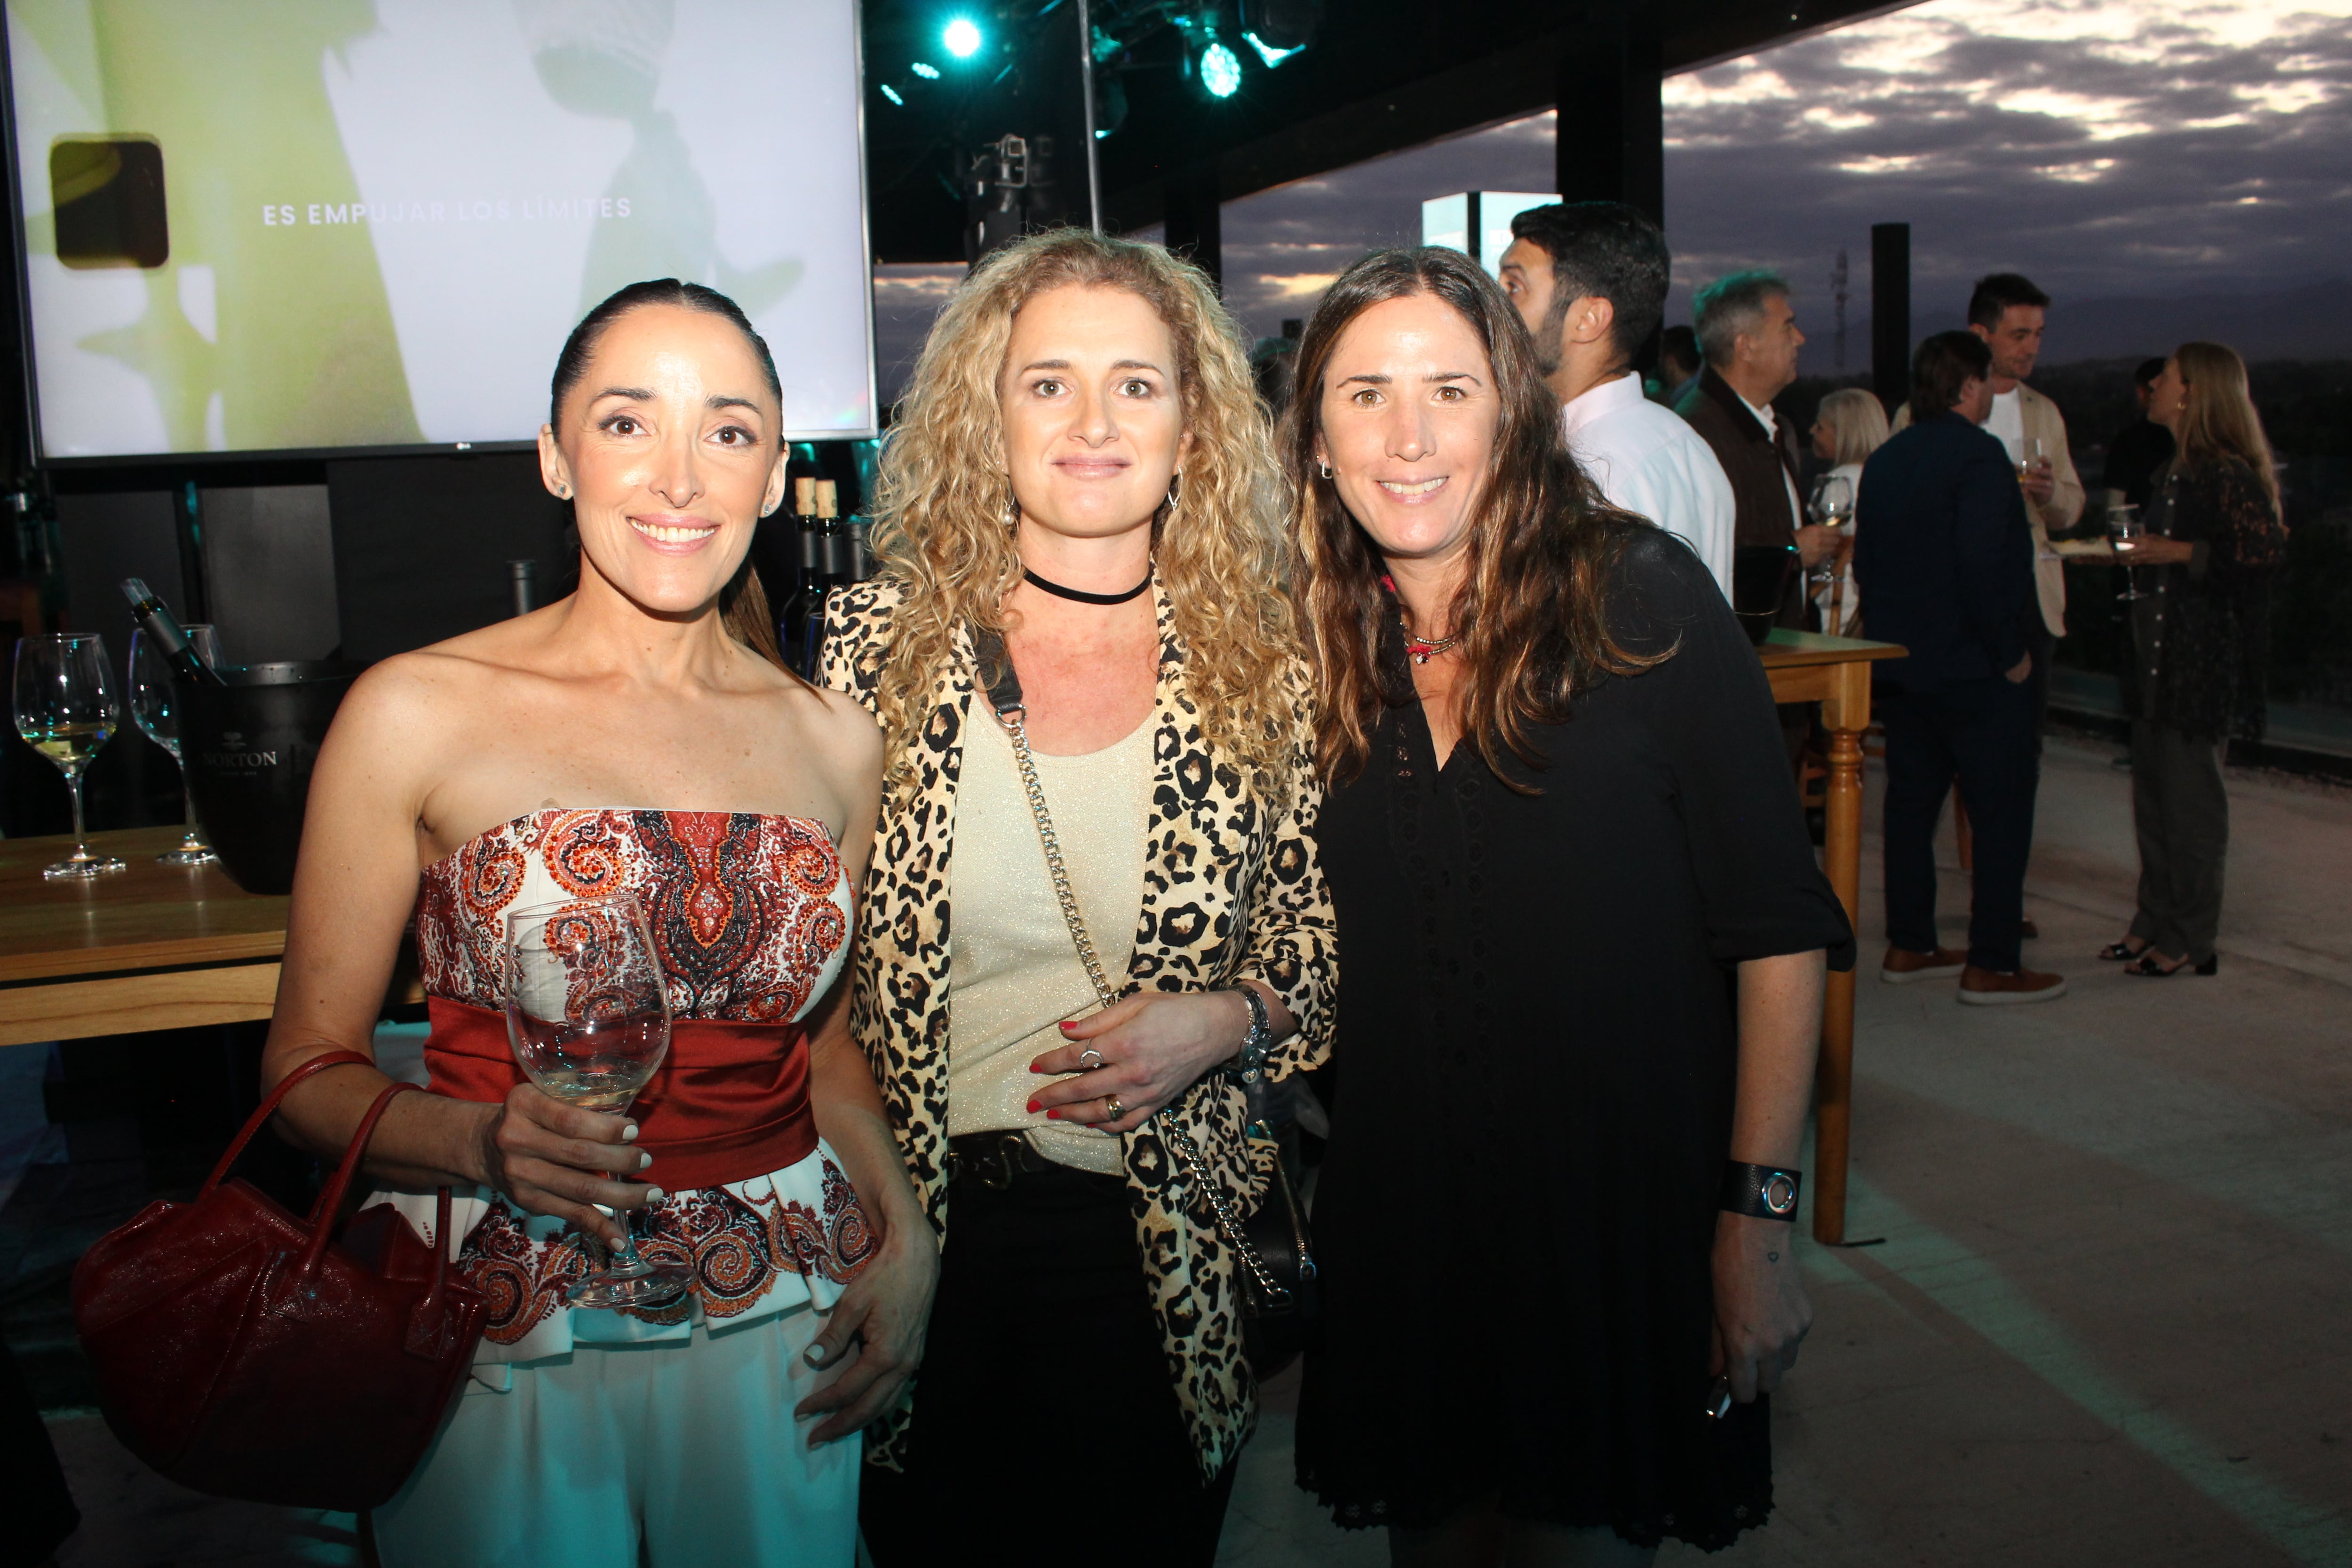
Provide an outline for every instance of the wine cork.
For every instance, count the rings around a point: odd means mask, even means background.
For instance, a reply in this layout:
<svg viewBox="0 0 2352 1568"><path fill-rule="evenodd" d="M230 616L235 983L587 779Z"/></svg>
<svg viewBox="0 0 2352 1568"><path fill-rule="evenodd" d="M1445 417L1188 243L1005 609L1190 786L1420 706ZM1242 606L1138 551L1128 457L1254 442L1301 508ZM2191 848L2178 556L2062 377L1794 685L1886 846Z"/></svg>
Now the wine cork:
<svg viewBox="0 0 2352 1568"><path fill-rule="evenodd" d="M829 479L819 479L814 482L816 515L824 519L833 519L838 515L838 488L836 482Z"/></svg>
<svg viewBox="0 0 2352 1568"><path fill-rule="evenodd" d="M813 498L816 483L813 478L803 476L793 479L793 509L795 515L806 516L813 514L814 508Z"/></svg>

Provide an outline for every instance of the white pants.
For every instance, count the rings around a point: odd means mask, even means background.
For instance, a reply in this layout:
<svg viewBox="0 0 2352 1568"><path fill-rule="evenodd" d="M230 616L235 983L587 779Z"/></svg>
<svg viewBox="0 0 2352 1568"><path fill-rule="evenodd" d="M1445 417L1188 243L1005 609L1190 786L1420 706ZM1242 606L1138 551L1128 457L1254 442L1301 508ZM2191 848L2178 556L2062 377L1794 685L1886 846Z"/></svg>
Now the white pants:
<svg viewBox="0 0 2352 1568"><path fill-rule="evenodd" d="M811 1371L803 1356L824 1321L807 1305L716 1335L698 1323L688 1339L635 1344L580 1344L567 1356L512 1366L503 1393L467 1378L439 1436L401 1493L373 1515L384 1568L848 1568L854 1558L862 1438L855 1436L811 1451L806 1436L816 1422L794 1420L793 1407L835 1375Z"/></svg>

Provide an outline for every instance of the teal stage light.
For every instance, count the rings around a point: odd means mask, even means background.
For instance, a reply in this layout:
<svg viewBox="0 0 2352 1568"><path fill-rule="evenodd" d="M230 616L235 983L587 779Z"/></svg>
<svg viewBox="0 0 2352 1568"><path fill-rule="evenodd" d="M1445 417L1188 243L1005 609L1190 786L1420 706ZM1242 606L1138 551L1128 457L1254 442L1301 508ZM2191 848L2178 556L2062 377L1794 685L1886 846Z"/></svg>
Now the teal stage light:
<svg viewBox="0 0 2352 1568"><path fill-rule="evenodd" d="M979 27L968 18L957 17L948 23L942 33L942 43L950 54L960 59L969 58L982 47L982 36Z"/></svg>
<svg viewBox="0 0 2352 1568"><path fill-rule="evenodd" d="M1202 50L1199 64L1200 79L1204 89L1213 97L1221 100L1231 97L1240 88L1242 81L1242 63L1231 48L1221 41L1213 41Z"/></svg>
<svg viewBox="0 0 2352 1568"><path fill-rule="evenodd" d="M893 104L901 107L905 106L905 99L892 87L886 83L880 85L879 91Z"/></svg>
<svg viewBox="0 0 2352 1568"><path fill-rule="evenodd" d="M926 62L919 60L911 63L910 68L915 75L928 80L939 80L941 74L939 68Z"/></svg>

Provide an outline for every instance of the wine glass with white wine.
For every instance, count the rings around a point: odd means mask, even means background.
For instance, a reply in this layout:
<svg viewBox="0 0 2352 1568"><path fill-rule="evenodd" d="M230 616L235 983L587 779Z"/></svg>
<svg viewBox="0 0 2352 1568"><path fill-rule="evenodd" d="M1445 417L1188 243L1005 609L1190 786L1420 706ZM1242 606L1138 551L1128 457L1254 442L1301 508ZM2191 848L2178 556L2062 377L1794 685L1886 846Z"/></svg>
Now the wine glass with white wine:
<svg viewBox="0 0 2352 1568"><path fill-rule="evenodd" d="M1854 499L1853 483L1843 475L1830 472L1818 478L1813 486L1809 509L1813 521L1830 532L1834 545L1842 543L1853 515ZM1834 548L1811 570L1811 582L1823 588L1837 580L1841 566L1841 550Z"/></svg>
<svg viewBox="0 0 2352 1568"><path fill-rule="evenodd" d="M2131 555L2146 534L2146 528L2137 508L2127 503L2111 508L2107 520L2107 530L2115 557L2125 568L2125 590L2115 596L2121 602L2137 601L2152 595L2138 589Z"/></svg>
<svg viewBox="0 0 2352 1568"><path fill-rule="evenodd" d="M555 1100L620 1117L657 1072L668 1050L671 1016L662 969L641 904L629 894L533 905L509 912L506 921L507 993L505 1009L513 1054L530 1081ZM618 1215L624 1241L611 1251L607 1266L572 1285L566 1298L575 1305L602 1308L646 1306L675 1299L691 1279L689 1269L647 1261L636 1249L630 1216Z"/></svg>
<svg viewBox="0 0 2352 1568"><path fill-rule="evenodd" d="M87 844L81 780L88 763L111 736L120 720L104 639L97 635L51 634L22 637L16 645L13 713L19 736L63 772L71 796L75 849L68 859L45 867L44 877L53 879L82 879L127 868L123 859L93 854Z"/></svg>
<svg viewBox="0 0 2352 1568"><path fill-rule="evenodd" d="M156 857L160 864L190 867L216 862L219 858L202 834L189 787L180 733L179 707L173 689L171 667L143 628L132 633L129 669L132 715L142 732L173 757L181 773L185 828L181 845ZM199 622L183 627L192 650L207 667L218 668L220 655L215 627Z"/></svg>

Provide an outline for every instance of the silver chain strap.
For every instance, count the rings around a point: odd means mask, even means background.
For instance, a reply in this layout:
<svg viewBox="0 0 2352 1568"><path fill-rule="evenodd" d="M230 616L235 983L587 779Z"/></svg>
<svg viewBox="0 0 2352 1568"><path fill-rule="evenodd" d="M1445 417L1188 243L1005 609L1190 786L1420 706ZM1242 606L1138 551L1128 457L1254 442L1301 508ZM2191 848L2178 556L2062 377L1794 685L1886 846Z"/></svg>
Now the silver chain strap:
<svg viewBox="0 0 2352 1568"><path fill-rule="evenodd" d="M1020 774L1037 827L1057 901L1077 953L1103 1008L1109 1009L1119 998L1110 986L1072 887L1025 731L1025 709L1011 708L1000 714L1012 739ZM1209 1203L1220 1230L1273 1304L1287 1302L1291 1292L1274 1279L1222 1190L1207 1175L1204 1162L1189 1132L1172 1117L1160 1127L1160 1135L1173 1150L1189 1180Z"/></svg>

